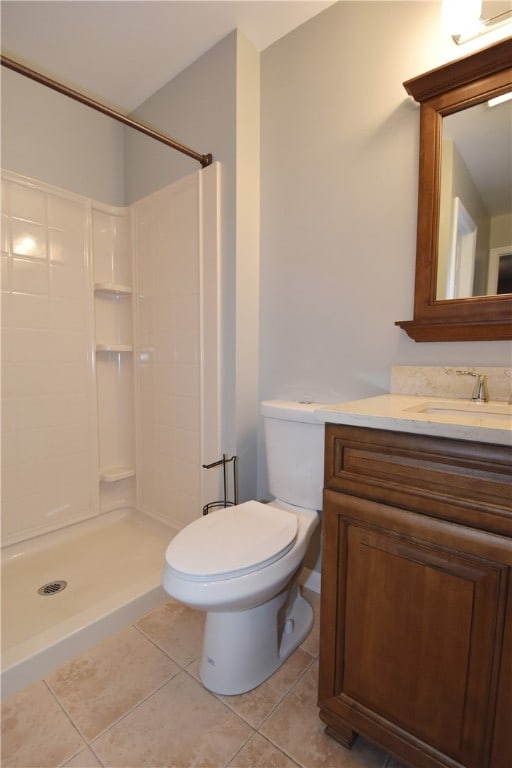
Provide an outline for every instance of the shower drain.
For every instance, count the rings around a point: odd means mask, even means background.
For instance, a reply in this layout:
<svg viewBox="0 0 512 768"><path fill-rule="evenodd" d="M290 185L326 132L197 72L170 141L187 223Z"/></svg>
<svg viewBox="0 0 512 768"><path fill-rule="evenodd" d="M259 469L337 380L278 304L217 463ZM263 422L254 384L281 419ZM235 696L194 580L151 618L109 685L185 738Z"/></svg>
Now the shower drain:
<svg viewBox="0 0 512 768"><path fill-rule="evenodd" d="M53 581L43 585L38 590L38 594L43 596L50 595L63 591L67 587L67 582L62 580L57 581Z"/></svg>

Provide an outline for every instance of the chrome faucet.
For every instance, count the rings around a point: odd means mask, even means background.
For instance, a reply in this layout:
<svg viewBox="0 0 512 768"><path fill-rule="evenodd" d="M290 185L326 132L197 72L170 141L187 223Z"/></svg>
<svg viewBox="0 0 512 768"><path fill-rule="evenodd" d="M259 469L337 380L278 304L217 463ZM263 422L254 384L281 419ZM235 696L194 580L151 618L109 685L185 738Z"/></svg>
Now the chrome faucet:
<svg viewBox="0 0 512 768"><path fill-rule="evenodd" d="M463 375L475 377L477 379L471 398L471 402L484 403L489 401L489 396L487 382L487 375L480 374L467 370L456 370L456 375Z"/></svg>

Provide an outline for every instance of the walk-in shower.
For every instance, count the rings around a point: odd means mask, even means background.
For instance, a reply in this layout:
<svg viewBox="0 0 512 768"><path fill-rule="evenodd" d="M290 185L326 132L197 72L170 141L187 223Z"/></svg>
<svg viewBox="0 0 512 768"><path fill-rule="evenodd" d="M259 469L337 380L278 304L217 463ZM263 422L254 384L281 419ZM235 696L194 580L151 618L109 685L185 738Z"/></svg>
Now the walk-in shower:
<svg viewBox="0 0 512 768"><path fill-rule="evenodd" d="M218 496L217 480L200 468L220 456L219 359L220 338L219 165L202 163L204 167L126 207L110 205L10 170L2 171L2 687L5 696L165 598L159 584L164 548L175 532L201 514L203 504Z"/></svg>

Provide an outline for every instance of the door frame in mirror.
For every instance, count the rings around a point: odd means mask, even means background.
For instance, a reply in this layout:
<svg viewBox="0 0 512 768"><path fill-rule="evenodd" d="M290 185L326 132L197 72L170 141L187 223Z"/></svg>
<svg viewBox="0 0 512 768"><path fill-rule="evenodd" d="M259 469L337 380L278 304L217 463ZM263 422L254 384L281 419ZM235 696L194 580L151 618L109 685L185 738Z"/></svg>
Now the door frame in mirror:
<svg viewBox="0 0 512 768"><path fill-rule="evenodd" d="M414 341L512 340L512 298L511 294L437 300L437 263L439 228L442 125L443 117L484 101L512 89L512 37L404 82L405 89L420 105L419 180L414 316L413 320L396 322Z"/></svg>

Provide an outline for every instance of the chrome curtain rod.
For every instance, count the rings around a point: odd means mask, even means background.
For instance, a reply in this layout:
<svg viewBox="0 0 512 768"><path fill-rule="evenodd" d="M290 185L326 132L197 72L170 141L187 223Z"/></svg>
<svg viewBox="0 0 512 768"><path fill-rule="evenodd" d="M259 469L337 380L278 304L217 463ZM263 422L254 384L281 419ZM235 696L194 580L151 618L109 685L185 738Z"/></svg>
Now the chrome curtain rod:
<svg viewBox="0 0 512 768"><path fill-rule="evenodd" d="M200 163L203 168L211 165L213 161L212 154L201 154L169 137L118 111L36 71L2 54L0 58L0 63L4 66L62 94L110 117L194 159Z"/></svg>

